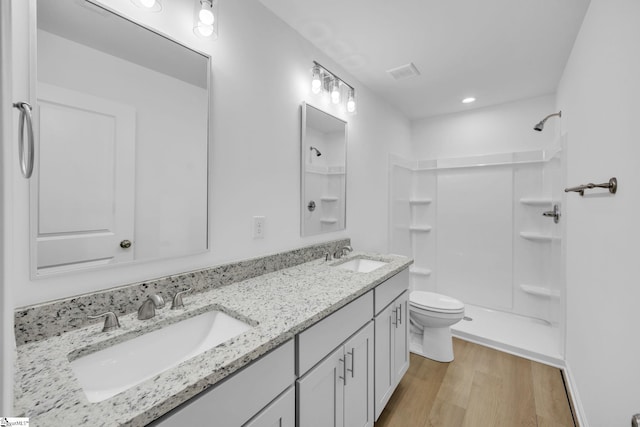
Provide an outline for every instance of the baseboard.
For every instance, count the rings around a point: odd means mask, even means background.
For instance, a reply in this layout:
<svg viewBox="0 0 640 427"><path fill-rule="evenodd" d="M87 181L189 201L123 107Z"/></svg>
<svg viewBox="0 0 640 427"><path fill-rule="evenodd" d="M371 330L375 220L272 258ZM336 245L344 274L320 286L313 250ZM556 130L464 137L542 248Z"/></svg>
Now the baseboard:
<svg viewBox="0 0 640 427"><path fill-rule="evenodd" d="M576 427L589 427L589 425L585 415L584 409L579 396L578 389L568 364L565 360L565 364L562 368L561 367L570 404Z"/></svg>

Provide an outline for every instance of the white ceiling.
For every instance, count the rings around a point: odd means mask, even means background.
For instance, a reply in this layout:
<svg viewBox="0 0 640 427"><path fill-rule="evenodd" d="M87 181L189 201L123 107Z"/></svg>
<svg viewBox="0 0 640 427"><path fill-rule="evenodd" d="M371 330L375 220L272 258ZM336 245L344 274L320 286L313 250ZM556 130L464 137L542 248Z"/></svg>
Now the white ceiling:
<svg viewBox="0 0 640 427"><path fill-rule="evenodd" d="M413 119L465 110L554 93L590 0L273 0L258 0L373 91ZM413 62L422 75L399 81L394 80L386 71ZM465 105L459 101L468 96L477 97L476 103Z"/></svg>

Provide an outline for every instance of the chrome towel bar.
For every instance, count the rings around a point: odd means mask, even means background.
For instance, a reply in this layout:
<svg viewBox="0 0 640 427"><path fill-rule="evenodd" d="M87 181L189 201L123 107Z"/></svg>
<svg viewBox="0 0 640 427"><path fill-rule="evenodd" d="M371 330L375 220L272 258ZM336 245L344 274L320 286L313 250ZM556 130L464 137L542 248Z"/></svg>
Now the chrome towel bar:
<svg viewBox="0 0 640 427"><path fill-rule="evenodd" d="M565 188L564 192L578 192L582 196L584 196L584 192L586 189L601 188L607 188L611 194L615 194L617 191L618 182L617 184L617 178L613 177L606 183L598 184L589 183L585 185L581 185L576 187Z"/></svg>
<svg viewBox="0 0 640 427"><path fill-rule="evenodd" d="M35 149L34 144L34 135L32 119L32 108L30 104L26 102L19 102L12 105L20 111L19 126L19 160L21 172L25 178L29 179L32 175L34 163L34 153ZM27 148L25 149L25 143L24 132L25 124L27 129ZM25 150L29 155L25 159Z"/></svg>

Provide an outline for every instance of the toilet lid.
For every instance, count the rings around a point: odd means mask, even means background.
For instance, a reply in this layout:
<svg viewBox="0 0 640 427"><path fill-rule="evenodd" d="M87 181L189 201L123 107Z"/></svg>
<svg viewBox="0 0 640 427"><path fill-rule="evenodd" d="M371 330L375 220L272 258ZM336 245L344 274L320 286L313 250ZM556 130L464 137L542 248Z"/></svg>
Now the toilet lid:
<svg viewBox="0 0 640 427"><path fill-rule="evenodd" d="M464 310L464 304L460 301L456 299L443 295L431 292L421 291L412 291L410 294L410 304L419 308L423 308L429 310L443 312L459 312Z"/></svg>

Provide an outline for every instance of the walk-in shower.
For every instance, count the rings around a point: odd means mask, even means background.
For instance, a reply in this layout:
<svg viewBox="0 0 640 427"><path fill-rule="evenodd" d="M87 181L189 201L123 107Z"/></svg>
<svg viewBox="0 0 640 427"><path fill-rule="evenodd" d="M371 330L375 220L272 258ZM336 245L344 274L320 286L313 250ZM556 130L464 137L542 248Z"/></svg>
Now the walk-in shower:
<svg viewBox="0 0 640 427"><path fill-rule="evenodd" d="M453 335L552 363L559 363L563 358L563 291L560 245L562 221L558 223L543 214L561 202L561 150L500 154L450 159L410 160L393 157L390 163L390 252L408 255L415 259L411 270L411 289L436 292L461 300L465 305L467 319L452 326Z"/></svg>

